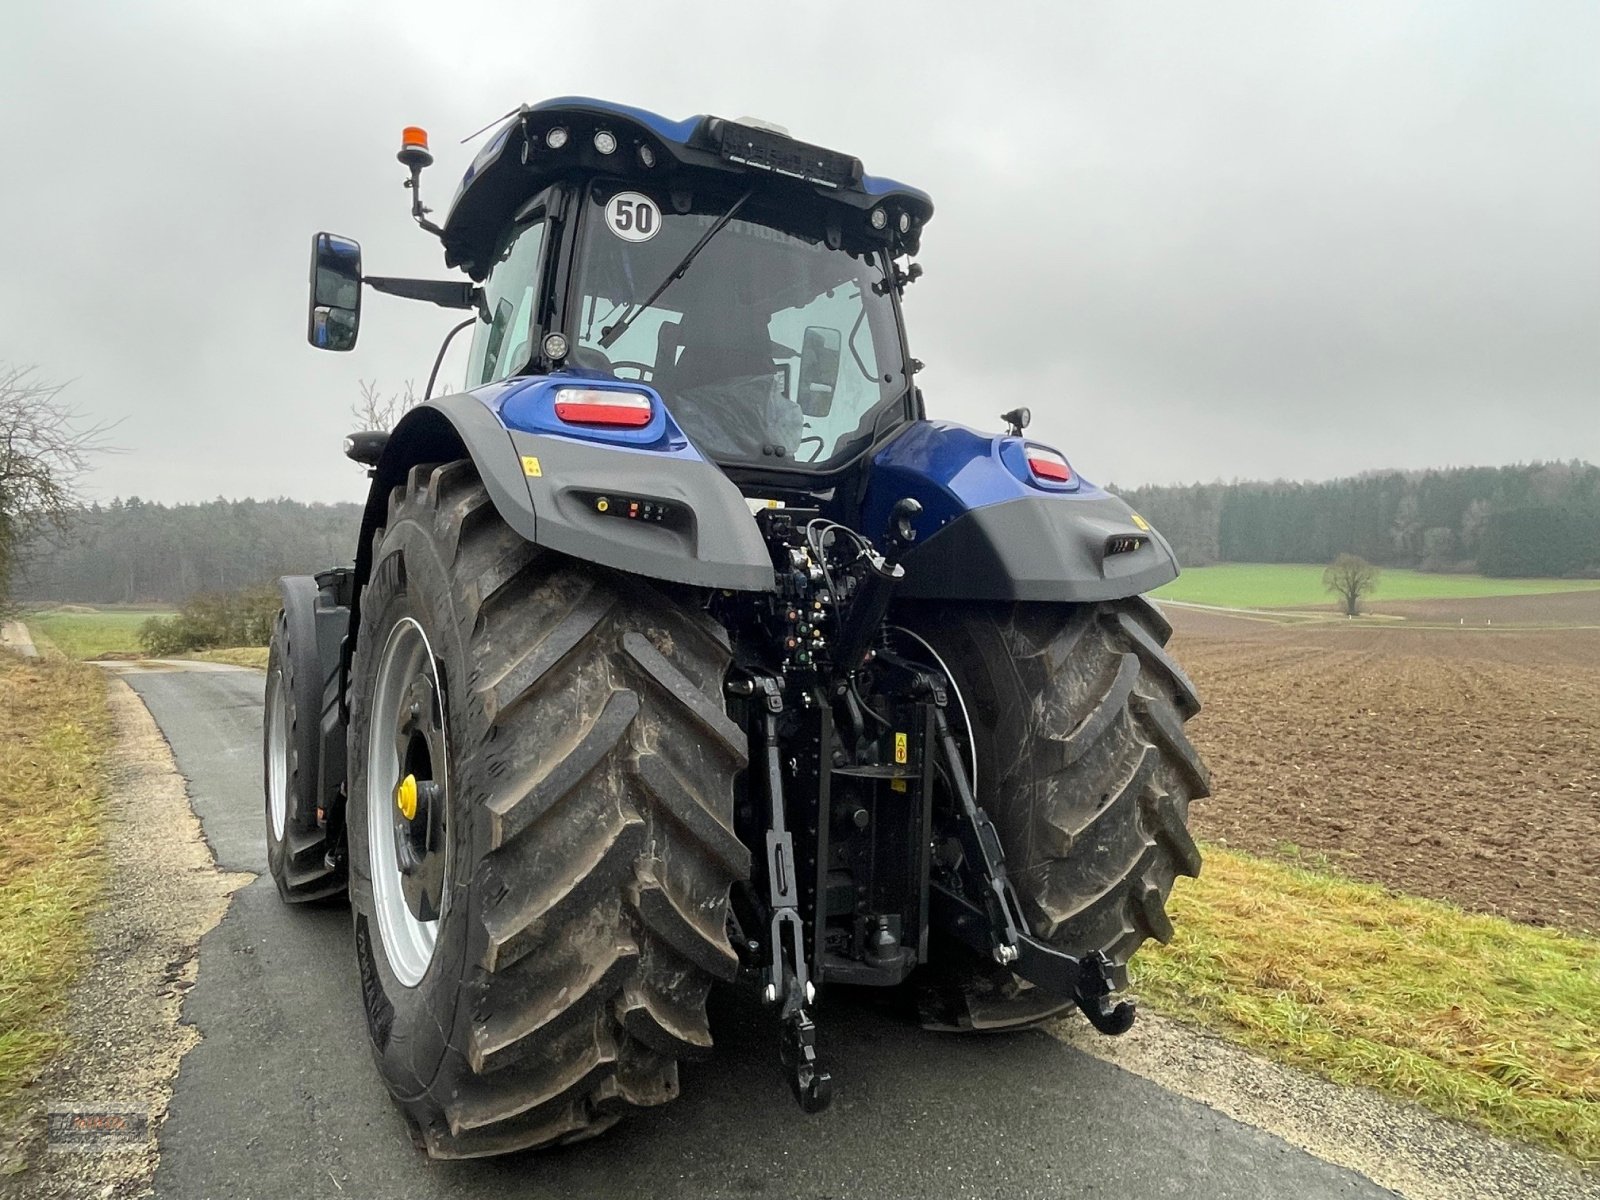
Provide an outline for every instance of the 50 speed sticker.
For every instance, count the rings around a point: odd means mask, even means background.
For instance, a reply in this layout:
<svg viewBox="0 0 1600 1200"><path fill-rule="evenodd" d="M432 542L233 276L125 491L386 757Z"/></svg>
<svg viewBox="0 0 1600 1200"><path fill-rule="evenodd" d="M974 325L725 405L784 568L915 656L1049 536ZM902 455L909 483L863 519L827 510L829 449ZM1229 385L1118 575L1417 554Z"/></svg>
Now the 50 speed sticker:
<svg viewBox="0 0 1600 1200"><path fill-rule="evenodd" d="M645 195L635 192L621 192L611 198L605 206L605 217L608 228L616 236L629 242L644 242L654 237L661 227L661 213L655 202Z"/></svg>

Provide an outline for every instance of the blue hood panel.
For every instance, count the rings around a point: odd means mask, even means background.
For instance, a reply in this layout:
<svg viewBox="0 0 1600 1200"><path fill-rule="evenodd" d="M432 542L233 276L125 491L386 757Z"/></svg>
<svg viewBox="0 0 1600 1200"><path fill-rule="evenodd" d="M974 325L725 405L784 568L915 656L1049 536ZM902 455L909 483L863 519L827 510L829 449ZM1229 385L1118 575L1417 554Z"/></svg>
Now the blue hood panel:
<svg viewBox="0 0 1600 1200"><path fill-rule="evenodd" d="M1034 480L1023 455L1028 439L1004 435L986 434L952 422L926 421L916 423L876 455L863 512L862 531L875 539L886 527L892 507L902 497L916 498L924 508L916 523L919 540L925 540L970 510L1023 498L1050 498L1069 504L1075 499L1098 499L1107 493L1075 475L1071 484L1055 485Z"/></svg>

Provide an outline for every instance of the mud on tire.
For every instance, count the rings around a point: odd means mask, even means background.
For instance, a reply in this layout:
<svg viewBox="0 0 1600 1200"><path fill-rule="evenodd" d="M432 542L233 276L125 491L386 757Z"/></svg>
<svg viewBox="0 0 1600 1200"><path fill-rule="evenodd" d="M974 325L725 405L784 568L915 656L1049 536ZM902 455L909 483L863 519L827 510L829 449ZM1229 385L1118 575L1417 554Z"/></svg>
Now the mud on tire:
<svg viewBox="0 0 1600 1200"><path fill-rule="evenodd" d="M730 654L725 632L704 613L668 593L531 546L500 521L470 461L415 468L391 497L387 525L376 537L372 577L363 594L351 689L349 838L356 947L369 1028L379 1069L423 1145L437 1158L492 1154L593 1137L635 1107L661 1104L677 1095L677 1060L710 1050L704 998L713 979L733 977L737 965L725 931L729 885L749 873L749 855L731 830L734 776L746 763L745 737L724 713L721 689ZM447 883L432 959L415 987L403 987L391 968L374 914L368 826L368 737L375 669L390 627L409 616L427 632L445 700Z"/></svg>
<svg viewBox="0 0 1600 1200"><path fill-rule="evenodd" d="M1167 942L1174 932L1164 908L1176 875L1198 875L1202 857L1187 827L1189 804L1209 794L1210 776L1182 726L1201 709L1196 689L1165 649L1172 628L1150 601L1138 598L1098 604L957 604L914 607L897 618L936 652L954 679L977 745L977 796L1000 832L1010 873L1035 934L1075 956L1103 950L1114 962L1119 986L1127 986L1127 961L1147 938Z"/></svg>

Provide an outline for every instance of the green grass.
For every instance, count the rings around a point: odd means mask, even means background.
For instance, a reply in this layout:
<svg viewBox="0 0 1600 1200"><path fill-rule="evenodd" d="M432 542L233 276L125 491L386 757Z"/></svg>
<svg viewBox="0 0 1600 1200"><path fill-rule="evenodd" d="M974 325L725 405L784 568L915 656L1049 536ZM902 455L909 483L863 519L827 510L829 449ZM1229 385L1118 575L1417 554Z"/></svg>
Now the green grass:
<svg viewBox="0 0 1600 1200"><path fill-rule="evenodd" d="M50 611L24 614L22 619L35 637L51 643L67 657L88 660L107 655L138 655L144 653L137 636L140 628L150 616L170 616L170 610L153 609L111 609L85 612L69 611Z"/></svg>
<svg viewBox="0 0 1600 1200"><path fill-rule="evenodd" d="M105 700L105 679L96 668L58 657L27 660L0 651L0 825L0 976L0 1120L9 1120L20 1108L23 1091L65 1039L60 1025L67 993L87 947L87 919L102 882L100 807L104 794L103 763L112 735Z"/></svg>
<svg viewBox="0 0 1600 1200"><path fill-rule="evenodd" d="M1155 598L1231 607L1276 608L1334 604L1335 598L1322 587L1322 565L1229 563L1206 567L1185 568L1178 579L1154 592ZM1401 600L1453 599L1600 589L1600 580L1538 579L1496 579L1475 575L1434 574L1402 569L1382 569L1376 591L1364 599L1364 604Z"/></svg>
<svg viewBox="0 0 1600 1200"><path fill-rule="evenodd" d="M1200 879L1180 881L1168 907L1177 932L1170 946L1146 949L1133 962L1136 989L1157 1009L1344 1084L1372 1087L1511 1137L1552 1148L1591 1165L1600 1163L1600 941L1525 926L1315 871L1210 847Z"/></svg>

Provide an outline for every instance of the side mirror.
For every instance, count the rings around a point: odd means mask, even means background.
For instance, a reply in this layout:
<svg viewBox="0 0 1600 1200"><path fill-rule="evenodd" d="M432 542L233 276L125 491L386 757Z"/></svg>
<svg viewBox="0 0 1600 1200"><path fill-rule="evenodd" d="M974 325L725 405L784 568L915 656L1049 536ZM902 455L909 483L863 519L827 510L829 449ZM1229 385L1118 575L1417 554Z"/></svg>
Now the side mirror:
<svg viewBox="0 0 1600 1200"><path fill-rule="evenodd" d="M362 275L360 246L355 240L319 231L314 237L310 274L310 289L307 336L311 345L321 350L348 351L355 346L359 329Z"/></svg>
<svg viewBox="0 0 1600 1200"><path fill-rule="evenodd" d="M840 369L842 338L838 329L814 326L805 328L801 351L796 400L805 416L812 417L825 417L830 412Z"/></svg>

